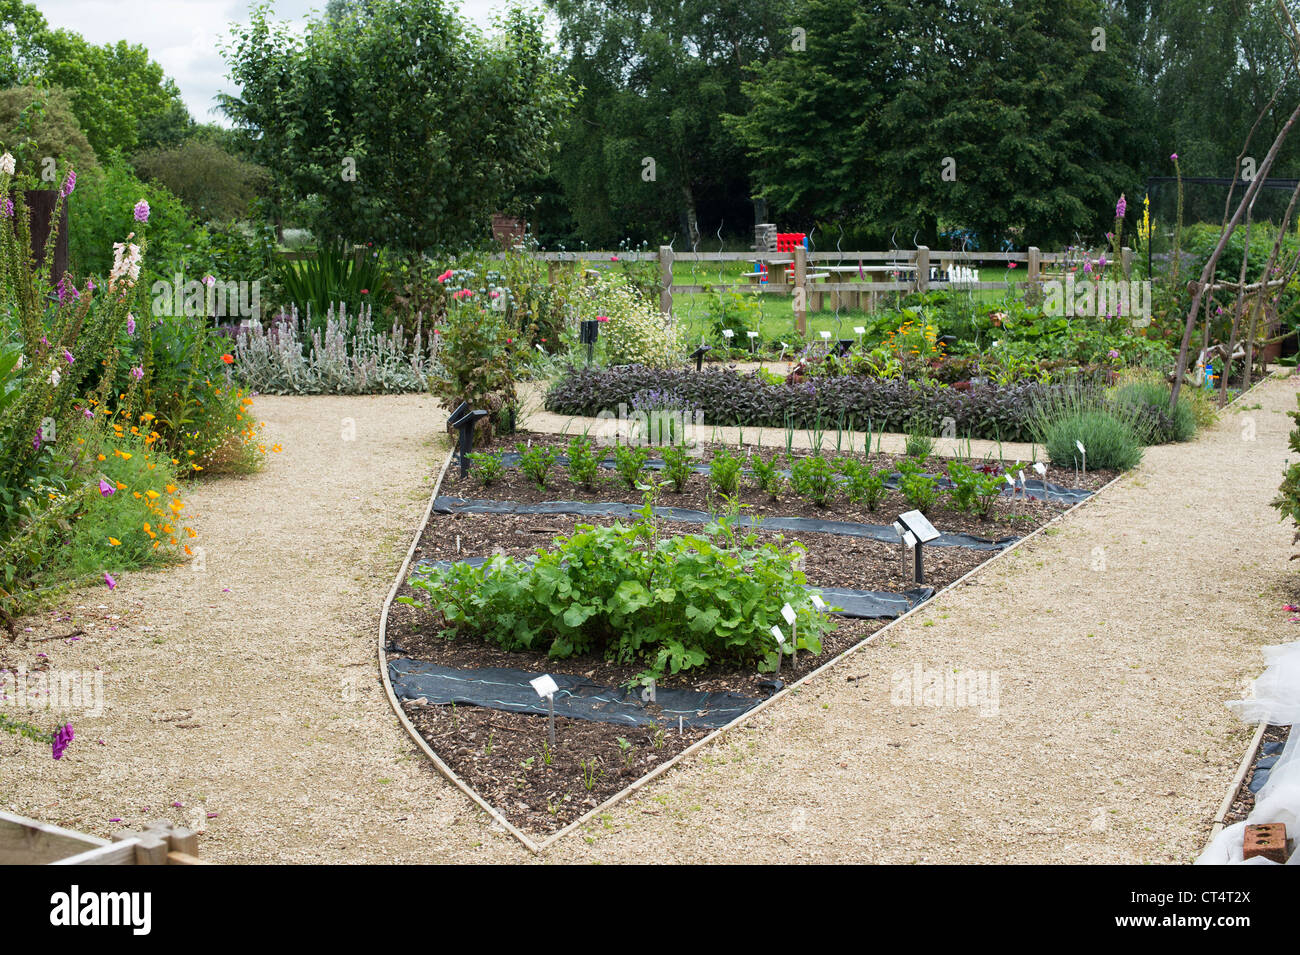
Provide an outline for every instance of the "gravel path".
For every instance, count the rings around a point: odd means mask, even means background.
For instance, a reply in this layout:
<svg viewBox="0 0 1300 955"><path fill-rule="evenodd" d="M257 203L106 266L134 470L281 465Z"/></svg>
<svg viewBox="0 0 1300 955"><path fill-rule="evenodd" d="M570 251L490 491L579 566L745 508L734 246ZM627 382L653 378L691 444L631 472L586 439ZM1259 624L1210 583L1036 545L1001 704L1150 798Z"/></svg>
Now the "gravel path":
<svg viewBox="0 0 1300 955"><path fill-rule="evenodd" d="M555 861L863 861L1184 862L1197 854L1248 735L1222 705L1260 670L1259 646L1291 637L1279 604L1295 598L1289 529L1267 508L1283 468L1296 383L1291 379L1265 384L1239 410L1192 444L1151 449L1140 469L1065 521L862 650L547 853ZM420 516L442 455L441 413L427 396L370 398L261 398L256 411L285 450L252 479L211 481L189 496L202 532L202 567L123 575L119 589L74 593L59 612L27 621L29 641L79 625L87 635L2 649L0 667L35 662L38 651L62 669L103 667L107 707L102 716L77 716L78 740L62 762L35 745L0 735L0 806L100 836L162 815L206 829L201 854L221 862L526 861L529 856L432 771L393 719L374 670L377 613ZM895 705L896 674L916 667L997 676L997 707Z"/></svg>

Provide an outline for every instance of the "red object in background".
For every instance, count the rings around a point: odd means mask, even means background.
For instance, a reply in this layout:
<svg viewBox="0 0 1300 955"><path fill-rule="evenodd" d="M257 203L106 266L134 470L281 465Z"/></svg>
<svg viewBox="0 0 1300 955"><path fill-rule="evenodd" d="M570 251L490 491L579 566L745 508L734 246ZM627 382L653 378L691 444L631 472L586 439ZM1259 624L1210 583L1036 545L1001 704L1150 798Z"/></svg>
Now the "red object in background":
<svg viewBox="0 0 1300 955"><path fill-rule="evenodd" d="M792 254L797 246L805 246L806 233L777 233L777 253L783 253Z"/></svg>

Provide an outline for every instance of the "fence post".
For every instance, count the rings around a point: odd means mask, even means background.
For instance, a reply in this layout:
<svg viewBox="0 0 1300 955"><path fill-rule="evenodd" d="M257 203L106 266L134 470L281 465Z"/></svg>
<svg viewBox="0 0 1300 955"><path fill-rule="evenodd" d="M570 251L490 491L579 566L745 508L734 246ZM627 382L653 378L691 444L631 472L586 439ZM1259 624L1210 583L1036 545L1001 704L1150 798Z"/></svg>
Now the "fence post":
<svg viewBox="0 0 1300 955"><path fill-rule="evenodd" d="M1039 297L1041 277L1041 256L1039 248L1030 246L1027 250L1027 291L1029 296L1028 301L1033 302L1040 301Z"/></svg>
<svg viewBox="0 0 1300 955"><path fill-rule="evenodd" d="M671 247L660 245L658 255L660 270L660 310L665 315L671 315L673 308L673 295L672 291L673 279L672 265L673 261L673 251Z"/></svg>
<svg viewBox="0 0 1300 955"><path fill-rule="evenodd" d="M917 293L925 293L928 289L930 251L927 246L922 245L917 247L915 255L915 284Z"/></svg>
<svg viewBox="0 0 1300 955"><path fill-rule="evenodd" d="M1131 248L1126 246L1121 249L1122 274L1125 280L1130 279L1133 264L1134 254Z"/></svg>
<svg viewBox="0 0 1300 955"><path fill-rule="evenodd" d="M800 335L806 337L807 331L807 250L801 243L794 246L794 307L796 323L796 329Z"/></svg>

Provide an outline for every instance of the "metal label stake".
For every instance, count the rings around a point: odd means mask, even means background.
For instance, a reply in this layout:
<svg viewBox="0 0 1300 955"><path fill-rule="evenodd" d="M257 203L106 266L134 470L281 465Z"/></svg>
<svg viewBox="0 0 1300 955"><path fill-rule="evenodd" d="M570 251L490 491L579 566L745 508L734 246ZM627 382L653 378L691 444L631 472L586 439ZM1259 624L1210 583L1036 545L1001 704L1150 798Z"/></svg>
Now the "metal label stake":
<svg viewBox="0 0 1300 955"><path fill-rule="evenodd" d="M530 684L538 694L540 698L546 699L548 707L548 738L550 747L554 749L556 745L554 705L554 696L559 688L553 678L547 673L530 681Z"/></svg>

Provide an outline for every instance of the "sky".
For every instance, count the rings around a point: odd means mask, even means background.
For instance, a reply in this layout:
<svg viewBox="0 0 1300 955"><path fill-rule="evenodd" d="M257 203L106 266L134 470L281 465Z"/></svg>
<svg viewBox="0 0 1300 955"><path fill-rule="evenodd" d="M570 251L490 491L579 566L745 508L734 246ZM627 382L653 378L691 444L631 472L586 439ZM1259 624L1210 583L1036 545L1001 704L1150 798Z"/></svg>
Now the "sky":
<svg viewBox="0 0 1300 955"><path fill-rule="evenodd" d="M79 33L95 45L123 40L144 46L178 86L194 120L226 124L223 118L213 111L217 92L236 92L226 78L226 69L217 47L229 37L231 23L246 21L251 0L26 0L34 5L53 28L66 28ZM494 14L506 5L505 0L451 0L465 18L481 26L488 26ZM271 5L276 19L301 22L311 10L323 10L326 0L277 0Z"/></svg>

